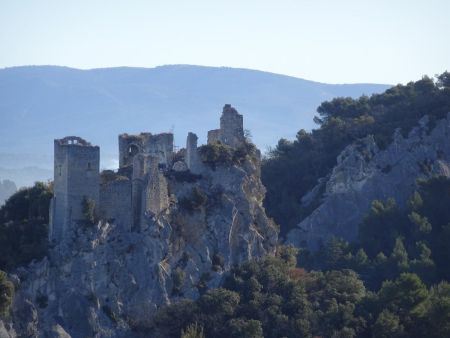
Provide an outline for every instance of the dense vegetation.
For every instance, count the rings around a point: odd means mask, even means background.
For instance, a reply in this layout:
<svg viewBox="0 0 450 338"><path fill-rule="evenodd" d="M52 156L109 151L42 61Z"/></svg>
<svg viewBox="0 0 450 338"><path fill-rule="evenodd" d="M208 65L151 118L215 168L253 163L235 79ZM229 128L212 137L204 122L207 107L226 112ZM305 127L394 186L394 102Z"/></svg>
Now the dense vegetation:
<svg viewBox="0 0 450 338"><path fill-rule="evenodd" d="M267 257L259 261L253 261L234 267L221 288L208 290L196 301L186 300L171 306L161 308L155 318L152 334L161 337L178 337L182 331L185 337L403 337L450 337L450 249L450 179L446 177L435 177L427 181L419 182L417 191L411 196L406 210L399 209L394 200L374 201L371 210L359 228L360 244L351 244L339 239L333 239L324 245L318 252L312 253L303 250L298 253L292 248L280 248L276 257Z"/></svg>
<svg viewBox="0 0 450 338"><path fill-rule="evenodd" d="M446 72L437 77L437 81L425 77L418 81L392 87L382 94L376 94L369 97L363 96L358 99L346 98L337 98L331 101L322 103L317 110L319 116L314 119L319 127L311 132L300 130L297 134L296 140L292 142L282 139L263 162L262 173L262 180L267 189L265 204L267 212L281 227L282 235L313 210L302 207L301 198L317 184L318 179L327 175L336 163L337 155L348 145L354 141L369 134L373 134L378 145L383 148L389 144L395 129L400 128L405 135L415 126L420 118L427 114L430 118L431 123L445 116L450 110L450 73Z"/></svg>
<svg viewBox="0 0 450 338"><path fill-rule="evenodd" d="M0 271L0 317L4 317L9 315L9 310L11 306L14 294L14 286L12 282L8 280L6 273L2 271Z"/></svg>
<svg viewBox="0 0 450 338"><path fill-rule="evenodd" d="M235 149L227 145L220 142L200 146L199 149L200 157L203 162L214 170L215 170L217 166L223 165L227 166L234 164L239 164L248 159L255 161L259 158L255 145L248 140L239 147Z"/></svg>
<svg viewBox="0 0 450 338"><path fill-rule="evenodd" d="M288 337L443 337L450 335L450 284L443 282L429 289L414 273L403 273L393 280L384 282L378 292L367 291L362 281L354 271L345 269L339 271L309 272L296 267L295 251L285 247L276 257L267 257L259 261L251 261L233 269L221 288L207 290L197 301L185 300L173 305L161 308L154 320L152 336L161 337L179 337L182 331L185 337Z"/></svg>
<svg viewBox="0 0 450 338"><path fill-rule="evenodd" d="M28 263L34 259L40 259L45 256L47 249L47 238L49 218L49 206L52 195L51 187L43 183L37 183L32 187L20 190L10 197L0 209L0 269L7 271Z"/></svg>
<svg viewBox="0 0 450 338"><path fill-rule="evenodd" d="M321 247L319 251L313 254L303 250L299 255L300 264L309 269L352 269L358 272L368 288L376 291L385 280L395 278L402 272L412 272L416 274L428 285L438 283L443 280L450 281L450 221L450 179L446 177L436 177L426 181L420 182L418 191L411 196L406 210L401 210L392 199L385 201L373 201L371 210L359 228L359 244L351 244L339 239L333 239Z"/></svg>

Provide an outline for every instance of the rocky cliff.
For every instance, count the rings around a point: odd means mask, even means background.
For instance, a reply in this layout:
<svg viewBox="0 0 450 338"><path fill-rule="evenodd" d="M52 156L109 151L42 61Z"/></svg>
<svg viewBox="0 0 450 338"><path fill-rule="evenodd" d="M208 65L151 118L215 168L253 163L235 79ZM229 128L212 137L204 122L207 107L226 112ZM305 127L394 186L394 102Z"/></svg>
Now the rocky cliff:
<svg viewBox="0 0 450 338"><path fill-rule="evenodd" d="M253 151L236 162L202 164L198 174L193 174L188 171L171 171L165 173L170 201L168 209L157 215L147 215L144 227L138 231L127 231L111 222L101 221L95 224L81 224L74 229L67 244L57 244L51 249L47 258L20 270L13 277L17 289L10 322L0 325L0 336L57 337L134 337L151 325L152 314L163 304L174 302L181 297L195 298L208 287L218 286L225 273L233 264L272 253L277 242L277 231L275 225L268 219L262 206L265 190L260 180L260 167L259 152Z"/></svg>
<svg viewBox="0 0 450 338"><path fill-rule="evenodd" d="M395 131L392 144L382 151L378 148L373 137L369 136L350 145L339 155L336 165L329 176L320 180L318 184L311 192L304 196L302 201L303 205L320 202L318 207L292 230L288 234L286 242L316 250L320 242L324 242L332 236L340 237L350 241L357 240L358 226L366 215L373 200L394 198L401 207L405 205L406 201L415 188L417 179L425 179L435 175L450 176L450 112L446 118L431 124L426 116L420 120L419 125L410 132L407 137L403 137L399 129Z"/></svg>

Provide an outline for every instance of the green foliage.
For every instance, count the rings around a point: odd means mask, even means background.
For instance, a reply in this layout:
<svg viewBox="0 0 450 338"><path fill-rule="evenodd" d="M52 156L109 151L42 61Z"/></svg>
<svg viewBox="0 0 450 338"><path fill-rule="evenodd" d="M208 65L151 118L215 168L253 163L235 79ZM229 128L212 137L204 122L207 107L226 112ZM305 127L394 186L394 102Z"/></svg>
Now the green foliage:
<svg viewBox="0 0 450 338"><path fill-rule="evenodd" d="M432 337L450 337L450 284L446 282L442 282L431 288L428 298L414 310L415 314L423 323L421 328L423 336Z"/></svg>
<svg viewBox="0 0 450 338"><path fill-rule="evenodd" d="M8 221L18 222L30 220L37 221L41 221L48 224L49 218L49 206L52 195L51 186L41 182L36 182L33 187L21 189L10 197L0 209L0 219L1 223Z"/></svg>
<svg viewBox="0 0 450 338"><path fill-rule="evenodd" d="M208 197L200 188L196 187L194 187L191 191L190 195L180 198L178 202L179 206L184 209L190 212L192 212L200 209L206 205L208 201Z"/></svg>
<svg viewBox="0 0 450 338"><path fill-rule="evenodd" d="M177 337L177 331L180 326L182 330L196 323L204 328L205 337L285 337L340 336L351 336L364 331L364 321L356 313L356 307L365 295L365 289L357 274L349 270L307 274L304 270L296 268L292 260L296 253L288 248L280 249L277 257L267 257L259 261L250 261L232 269L222 288L209 290L195 302L186 304L186 301L163 308L156 314L154 337Z"/></svg>
<svg viewBox="0 0 450 338"><path fill-rule="evenodd" d="M230 337L253 338L264 338L263 333L261 322L258 320L249 319L244 319L238 318L240 319L232 319L229 324L230 328Z"/></svg>
<svg viewBox="0 0 450 338"><path fill-rule="evenodd" d="M314 209L314 204L308 206L302 205L301 198L317 184L319 178L325 177L335 165L337 156L348 145L358 139L371 134L382 149L391 143L394 130L400 127L403 134L407 134L412 128L418 124L418 120L426 114L430 117L431 123L446 116L450 109L449 72L438 75L437 83L426 76L418 81L392 87L382 94L375 94L370 97L363 96L358 99L346 98L339 98L324 102L317 109L319 116L314 119L320 128L307 132L300 129L295 140L291 142L284 139L280 140L275 148L271 150L263 162L262 179L267 191L265 206L268 213L281 227L281 234L284 234Z"/></svg>
<svg viewBox="0 0 450 338"><path fill-rule="evenodd" d="M7 276L5 272L0 270L0 317L3 317L8 316L14 295L14 286L12 282L8 280Z"/></svg>
<svg viewBox="0 0 450 338"><path fill-rule="evenodd" d="M95 201L92 199L85 197L84 197L82 201L82 210L84 218L85 221L89 224L93 224L95 223L97 219L96 212L96 208Z"/></svg>
<svg viewBox="0 0 450 338"><path fill-rule="evenodd" d="M173 275L173 286L172 293L175 294L179 294L185 280L185 273L182 269L178 268L174 270Z"/></svg>
<svg viewBox="0 0 450 338"><path fill-rule="evenodd" d="M181 334L181 338L205 338L203 327L200 326L196 323L190 325L186 328L186 332L185 330L182 330Z"/></svg>
<svg viewBox="0 0 450 338"><path fill-rule="evenodd" d="M235 164L240 164L246 160L250 160L255 161L259 156L256 148L254 144L250 142L246 141L239 147L235 149L231 147L220 142L200 146L199 149L200 157L203 162L215 170L217 166L229 166Z"/></svg>
<svg viewBox="0 0 450 338"><path fill-rule="evenodd" d="M218 165L230 165L234 162L232 161L233 157L233 149L227 145L217 142L218 143L204 145L200 146L198 150L199 150L200 157L203 162L208 165L214 170Z"/></svg>
<svg viewBox="0 0 450 338"><path fill-rule="evenodd" d="M404 328L401 322L399 317L391 312L385 308L379 315L374 325L373 332L373 336L377 338L389 338L402 337L404 334Z"/></svg>
<svg viewBox="0 0 450 338"><path fill-rule="evenodd" d="M359 228L359 239L362 246L370 257L373 257L381 251L385 254L389 254L397 238L401 232L400 225L405 223L404 216L393 199L388 199L387 202L376 200L372 202L371 208L369 214L365 219Z"/></svg>
<svg viewBox="0 0 450 338"><path fill-rule="evenodd" d="M197 301L185 300L159 309L154 318L152 330L144 333L153 337L178 337L181 331L183 335L189 333L196 337L201 333L206 337L224 338L229 337L351 337L448 337L450 332L450 284L443 282L428 288L418 275L411 273L400 273L393 279L384 281L378 292L368 292L357 273L349 269L307 272L292 263L294 251L287 248L279 248L276 256L247 262L233 268L225 280L221 288L207 290ZM371 264L387 264L393 257L400 262L404 257L402 240L398 239L394 245L395 249L389 258L380 253L373 262L359 249L352 259L370 270ZM346 251L356 249L342 243L338 245Z"/></svg>
<svg viewBox="0 0 450 338"><path fill-rule="evenodd" d="M119 317L111 308L111 307L107 305L103 305L102 308L103 313L113 322L116 323L119 321Z"/></svg>
<svg viewBox="0 0 450 338"><path fill-rule="evenodd" d="M11 270L19 266L27 264L34 259L41 259L47 254L47 246L49 214L49 207L52 194L51 187L43 183L36 183L33 187L22 189L10 197L0 209L0 268L6 270Z"/></svg>
<svg viewBox="0 0 450 338"><path fill-rule="evenodd" d="M212 258L212 269L216 271L220 271L223 270L224 266L224 257L221 255L217 253L215 253Z"/></svg>

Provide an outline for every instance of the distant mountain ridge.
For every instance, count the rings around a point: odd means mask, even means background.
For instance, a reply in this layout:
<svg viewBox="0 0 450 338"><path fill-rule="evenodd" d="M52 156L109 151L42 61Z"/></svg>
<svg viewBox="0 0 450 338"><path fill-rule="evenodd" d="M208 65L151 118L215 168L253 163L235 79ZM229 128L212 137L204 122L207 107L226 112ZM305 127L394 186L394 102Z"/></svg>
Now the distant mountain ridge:
<svg viewBox="0 0 450 338"><path fill-rule="evenodd" d="M55 66L28 66L0 69L0 168L19 168L31 165L24 154L33 154L41 167L52 168L51 157L53 149L53 139L69 135L78 135L102 147L102 167L112 167L117 151L117 135L124 132L133 133L148 131L154 133L174 131L176 145L183 147L188 130L201 135L205 135L207 130L217 128L215 117L225 103L231 103L243 114L245 127L254 132L254 142L263 150L276 144L280 137L293 138L300 128L311 129L314 125L312 120L318 105L323 101L338 96L357 96L385 91L390 85L366 84L330 85L288 76L247 69L223 68L183 65L172 65L153 68L133 68L125 67L84 70ZM207 141L200 137L199 143Z"/></svg>

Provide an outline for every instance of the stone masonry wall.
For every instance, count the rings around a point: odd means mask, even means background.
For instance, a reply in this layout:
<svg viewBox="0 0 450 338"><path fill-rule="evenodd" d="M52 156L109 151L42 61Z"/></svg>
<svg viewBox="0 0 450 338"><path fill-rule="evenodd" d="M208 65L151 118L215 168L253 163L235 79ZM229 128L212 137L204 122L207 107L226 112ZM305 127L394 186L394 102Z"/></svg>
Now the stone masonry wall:
<svg viewBox="0 0 450 338"><path fill-rule="evenodd" d="M80 138L74 137L68 137L60 140L55 140L54 149L55 154L54 161L55 168L54 175L54 197L52 203L52 222L49 235L51 240L62 241L73 223L84 219L82 204L84 198L92 199L98 209L99 203L99 168L100 158L99 147L90 145L89 143Z"/></svg>
<svg viewBox="0 0 450 338"><path fill-rule="evenodd" d="M132 199L131 190L132 188L131 181L127 179L117 180L109 182L100 186L100 206L99 215L102 219L111 221L120 226L125 230L131 230L132 218Z"/></svg>

